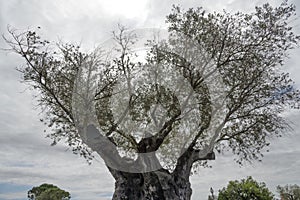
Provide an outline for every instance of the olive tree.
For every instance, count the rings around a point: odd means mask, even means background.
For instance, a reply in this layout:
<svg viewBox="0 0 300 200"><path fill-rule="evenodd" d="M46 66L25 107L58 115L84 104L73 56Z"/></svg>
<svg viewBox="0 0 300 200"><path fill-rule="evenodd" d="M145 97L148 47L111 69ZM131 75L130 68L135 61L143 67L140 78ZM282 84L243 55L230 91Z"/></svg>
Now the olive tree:
<svg viewBox="0 0 300 200"><path fill-rule="evenodd" d="M90 52L82 52L79 46L71 44L55 43L44 40L33 30L23 32L9 28L10 37L4 37L12 50L22 56L26 62L25 66L18 68L23 76L23 80L38 92L37 99L45 115L42 121L50 127L49 137L53 139L53 145L64 138L75 151L91 161L94 151L101 156L115 180L114 200L129 199L190 199L192 192L189 178L193 169L205 165L208 160L215 159L215 152L232 151L238 163L262 159L262 149L269 145L268 138L272 136L279 136L290 127L281 114L287 109L299 107L299 92L294 86L292 81L282 67L290 49L294 48L299 40L288 23L295 13L295 6L285 2L275 8L268 4L258 7L251 13L229 13L225 11L221 13L208 13L202 8L192 8L184 11L175 5L166 20L168 27L168 37L163 40L154 39L147 42L147 56L143 62L137 60L134 46L138 40L133 33L120 26L119 30L113 33L114 48L107 49L100 47Z"/></svg>

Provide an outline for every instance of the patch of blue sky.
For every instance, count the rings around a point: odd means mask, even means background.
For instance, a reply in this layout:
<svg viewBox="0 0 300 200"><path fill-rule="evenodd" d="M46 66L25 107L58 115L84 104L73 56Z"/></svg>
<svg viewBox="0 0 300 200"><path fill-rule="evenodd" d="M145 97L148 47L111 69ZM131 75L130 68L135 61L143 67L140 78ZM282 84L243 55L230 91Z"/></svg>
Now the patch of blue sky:
<svg viewBox="0 0 300 200"><path fill-rule="evenodd" d="M8 194L15 193L24 192L24 198L22 199L28 199L26 198L27 196L27 191L31 189L33 187L30 185L20 185L12 183L6 182L1 182L0 185L0 194Z"/></svg>

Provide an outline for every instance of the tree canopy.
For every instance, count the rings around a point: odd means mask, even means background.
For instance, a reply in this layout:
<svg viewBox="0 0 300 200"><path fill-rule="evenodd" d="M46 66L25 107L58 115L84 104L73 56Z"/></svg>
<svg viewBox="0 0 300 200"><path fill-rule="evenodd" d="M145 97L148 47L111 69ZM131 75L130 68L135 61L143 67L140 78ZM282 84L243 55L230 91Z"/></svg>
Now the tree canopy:
<svg viewBox="0 0 300 200"><path fill-rule="evenodd" d="M218 200L269 200L273 200L274 195L272 194L266 186L265 183L259 183L256 181L251 177L247 177L247 179L243 179L240 181L230 181L226 188L223 188L223 189L219 191Z"/></svg>
<svg viewBox="0 0 300 200"><path fill-rule="evenodd" d="M288 185L282 186L278 185L277 188L277 192L280 194L281 200L300 200L300 187L298 185L294 184L295 185Z"/></svg>
<svg viewBox="0 0 300 200"><path fill-rule="evenodd" d="M18 68L26 82L39 92L37 99L45 114L43 121L53 130L47 135L53 139L53 145L64 138L74 151L91 160L91 150L99 153L108 165L119 166L127 166L126 170L136 170L135 164L146 170L144 165L147 159L152 161L155 169L162 167L180 171L184 162L190 169L194 163L200 163L204 160L214 159L214 151L222 152L230 149L236 156L237 163L259 159L262 155L261 150L269 145L268 137L281 135L289 126L281 115L288 107L299 108L299 94L288 74L281 69L289 49L293 49L299 40L287 22L295 14L295 6L284 1L279 7L272 7L268 3L256 8L253 13L247 14L239 12L232 14L225 11L221 13L207 13L201 8L182 10L176 5L167 17L169 36L163 41L152 40L148 44L149 49L145 63L135 61L134 45L138 39L123 27L112 35L116 45L114 54L100 47L89 53L81 52L79 45L56 43L41 39L35 30L22 32L9 28L10 38L5 38L11 49L22 56L26 62L26 66ZM110 148L99 148L104 145Z"/></svg>
<svg viewBox="0 0 300 200"><path fill-rule="evenodd" d="M70 193L57 187L57 186L51 184L47 184L45 183L37 187L33 187L32 189L28 191L28 199L31 200L68 200L71 198Z"/></svg>

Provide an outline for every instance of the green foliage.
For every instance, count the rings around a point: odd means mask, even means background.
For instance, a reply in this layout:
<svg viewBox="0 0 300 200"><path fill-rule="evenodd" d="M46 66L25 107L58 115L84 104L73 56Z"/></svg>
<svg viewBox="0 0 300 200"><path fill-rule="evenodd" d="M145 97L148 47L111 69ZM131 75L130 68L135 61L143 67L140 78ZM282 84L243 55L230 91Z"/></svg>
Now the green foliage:
<svg viewBox="0 0 300 200"><path fill-rule="evenodd" d="M28 199L31 200L68 200L71 198L70 193L59 188L58 187L51 184L43 184L37 187L34 187L30 190L28 192Z"/></svg>
<svg viewBox="0 0 300 200"><path fill-rule="evenodd" d="M54 144L64 138L74 151L91 160L92 156L84 130L87 120L80 120L76 113L86 118L95 117L93 124L98 124L102 134L118 147L118 152L141 153L150 152L163 149L161 157L167 160L177 151L181 153L183 149L190 152L185 154L188 158L175 156L170 162L174 165L190 160L188 170L195 162L205 160L206 156L215 150L219 152L230 150L235 154L238 163L259 159L263 156L261 150L269 145L268 136L280 136L289 126L281 114L288 108L298 108L300 99L299 91L295 89L288 73L284 73L280 70L284 63L288 50L293 49L298 44L300 37L294 34L292 27L288 23L295 14L295 6L284 1L279 7L273 7L267 3L248 14L239 12L235 13L221 12L206 13L202 8L188 9L186 12L175 6L167 18L170 33L167 40L159 42L149 42L151 49L148 53L147 62L143 64L134 61L134 54L130 49L137 39L122 27L119 33L114 33L114 39L118 46L118 56L113 57L111 53L99 51L99 47L91 53L83 53L77 45L54 43L41 39L35 31L19 32L9 28L10 38L5 38L11 49L25 59L26 65L18 69L23 74L23 80L31 85L40 94L38 98L39 104L45 113L43 121L53 130L48 136L54 140ZM183 77L195 94L191 107L180 105L177 95L167 89L180 88L175 85L177 74ZM148 79L146 71L155 71L153 66L162 66L154 73L169 75L161 78L171 88L157 87L160 83ZM141 139L139 132L145 132L144 127L151 127L149 137ZM187 90L182 93L182 102L188 102L190 98ZM74 99L88 113L81 113L79 107L71 106ZM186 113L193 113L192 118L184 119ZM79 80L75 80L81 72L86 72ZM94 108L96 117L86 108ZM102 149L97 149L97 153L103 156ZM160 115L165 109L167 115ZM154 110L162 110L158 115ZM94 77L101 77L96 81ZM158 71L163 69L165 73ZM80 96L77 100L74 96ZM76 91L77 85L80 89Z"/></svg>
<svg viewBox="0 0 300 200"><path fill-rule="evenodd" d="M240 181L230 181L226 188L221 189L219 192L218 200L272 200L274 196L268 189L265 184L266 183L259 183L256 181L251 178L253 177L248 177L247 179L243 179Z"/></svg>
<svg viewBox="0 0 300 200"><path fill-rule="evenodd" d="M300 200L300 188L297 184L293 185L277 186L277 192L280 194L281 200Z"/></svg>
<svg viewBox="0 0 300 200"><path fill-rule="evenodd" d="M235 13L207 13L201 8L182 11L180 7L175 6L172 13L166 17L169 25L169 30L173 35L169 43L170 49L177 49L182 48L179 44L183 43L182 36L190 38L206 51L202 52L203 56L212 59L203 64L203 59L195 59L194 54L189 52L190 60L196 62L195 66L186 64L186 59L181 58L177 55L171 56L161 52L160 57L164 56L188 73L197 74L196 66L208 64L207 71L212 70L219 72L223 82L223 87L226 94L226 109L218 111L226 113L226 124L222 130L216 146L217 150L231 149L238 157L236 161L240 163L244 160L260 159L262 148L268 146L267 138L269 134L278 135L288 126L283 118L279 115L287 106L298 107L299 97L299 92L293 89L287 89L293 87L293 83L287 73L280 72L279 66L283 65L287 50L293 48L300 38L292 33L287 20L293 16L295 11L295 6L283 2L280 7L274 8L269 4L265 4L261 7L257 7L254 13L247 14L239 12ZM193 76L190 81L197 83L197 77ZM209 65L209 61L216 64ZM289 91L287 94L281 91Z"/></svg>

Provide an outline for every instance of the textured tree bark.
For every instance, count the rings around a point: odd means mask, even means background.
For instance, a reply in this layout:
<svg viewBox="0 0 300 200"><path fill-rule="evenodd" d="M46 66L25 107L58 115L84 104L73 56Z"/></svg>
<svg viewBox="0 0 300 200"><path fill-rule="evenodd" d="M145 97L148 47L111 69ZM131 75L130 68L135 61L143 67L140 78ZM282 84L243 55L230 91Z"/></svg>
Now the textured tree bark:
<svg viewBox="0 0 300 200"><path fill-rule="evenodd" d="M191 200L192 191L190 182L189 178L193 163L198 160L211 160L215 159L215 154L212 152L208 153L204 156L197 151L187 149L184 154L179 157L175 170L171 174L169 171L162 168L158 170L150 172L144 173L131 173L119 171L108 167L111 173L116 180L115 187L115 191L113 196L113 200Z"/></svg>
<svg viewBox="0 0 300 200"><path fill-rule="evenodd" d="M159 161L155 159L155 153L151 154L147 157L140 156L135 160L123 158L119 155L116 148L106 137L102 136L96 128L92 125L87 127L86 142L87 144L102 157L115 180L115 191L112 199L115 200L190 200L192 193L191 185L189 179L190 173L194 162L201 160L210 160L215 159L215 155L213 152L206 149L202 150L195 150L191 147L185 150L183 154L178 159L174 170L171 172L161 167ZM152 162L147 162L149 158ZM158 169L156 170L148 170L150 169Z"/></svg>
<svg viewBox="0 0 300 200"><path fill-rule="evenodd" d="M110 170L116 181L115 184L115 191L112 199L115 200L190 200L192 192L191 185L188 178L177 177L173 174L171 174L166 170L161 169L156 171L144 173L131 173L118 171L111 169Z"/></svg>

